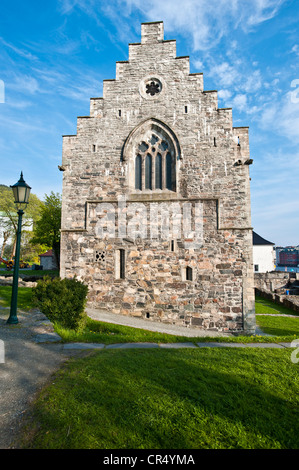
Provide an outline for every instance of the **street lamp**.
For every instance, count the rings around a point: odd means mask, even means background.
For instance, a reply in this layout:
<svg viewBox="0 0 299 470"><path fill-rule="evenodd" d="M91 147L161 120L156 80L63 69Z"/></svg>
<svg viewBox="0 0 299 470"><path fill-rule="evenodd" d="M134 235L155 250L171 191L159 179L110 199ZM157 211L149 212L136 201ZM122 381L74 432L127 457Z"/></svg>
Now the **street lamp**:
<svg viewBox="0 0 299 470"><path fill-rule="evenodd" d="M18 324L17 311L18 282L19 271L20 251L21 234L22 222L22 218L25 209L29 201L29 198L31 187L27 185L23 178L23 174L21 171L21 175L19 181L11 187L13 191L14 201L18 210L18 223L16 243L16 247L14 267L13 280L11 303L10 315L7 321L8 324Z"/></svg>

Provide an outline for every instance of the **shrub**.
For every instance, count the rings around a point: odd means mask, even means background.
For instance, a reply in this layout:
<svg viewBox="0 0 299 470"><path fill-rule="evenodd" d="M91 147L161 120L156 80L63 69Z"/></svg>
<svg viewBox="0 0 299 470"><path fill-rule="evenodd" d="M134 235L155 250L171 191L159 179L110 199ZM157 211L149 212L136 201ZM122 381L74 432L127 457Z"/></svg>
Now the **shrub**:
<svg viewBox="0 0 299 470"><path fill-rule="evenodd" d="M53 323L57 323L66 329L79 330L84 327L86 320L85 307L88 287L75 278L71 279L65 279L45 277L37 282L37 286L33 290L33 300L35 304Z"/></svg>

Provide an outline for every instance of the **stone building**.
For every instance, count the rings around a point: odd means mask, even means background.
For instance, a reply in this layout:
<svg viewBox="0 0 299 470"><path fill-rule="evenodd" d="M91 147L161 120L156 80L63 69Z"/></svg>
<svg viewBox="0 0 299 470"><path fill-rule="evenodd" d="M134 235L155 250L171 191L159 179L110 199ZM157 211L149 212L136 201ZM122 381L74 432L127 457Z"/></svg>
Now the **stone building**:
<svg viewBox="0 0 299 470"><path fill-rule="evenodd" d="M54 254L53 249L51 249L44 253L40 255L39 254L40 262L40 266L42 266L42 269L47 270L53 270L58 269L57 262Z"/></svg>
<svg viewBox="0 0 299 470"><path fill-rule="evenodd" d="M77 117L77 134L63 136L63 153L61 169L63 173L62 231L61 244L61 277L76 276L89 285L89 305L115 313L138 316L146 319L221 331L254 332L255 326L249 169L250 164L248 127L232 127L232 109L218 109L217 91L204 91L202 73L190 73L188 56L176 57L176 40L164 40L163 22L154 22L141 25L141 43L129 44L129 60L116 63L116 79L103 80L103 98L90 98L90 115Z"/></svg>

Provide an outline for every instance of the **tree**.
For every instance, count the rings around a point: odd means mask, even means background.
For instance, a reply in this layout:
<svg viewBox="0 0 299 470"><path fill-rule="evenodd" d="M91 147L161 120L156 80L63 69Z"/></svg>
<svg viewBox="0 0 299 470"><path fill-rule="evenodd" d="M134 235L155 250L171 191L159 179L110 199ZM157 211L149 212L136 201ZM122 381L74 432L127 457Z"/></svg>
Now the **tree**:
<svg viewBox="0 0 299 470"><path fill-rule="evenodd" d="M49 196L45 194L45 199L44 204L41 209L40 217L35 224L34 229L33 236L30 242L35 245L45 245L48 249L52 249L58 266L60 265L60 239L61 217L61 194L52 192Z"/></svg>
<svg viewBox="0 0 299 470"><path fill-rule="evenodd" d="M17 210L14 201L12 190L8 186L0 185L0 227L3 234L3 243L1 248L1 252L3 255L6 244L11 237L12 240L10 258L13 258L15 249L15 244L18 220ZM24 241L29 239L32 233L32 228L37 219L40 217L40 212L43 204L35 194L31 193L29 203L25 211L25 215L22 220L22 242L21 246L23 251L25 247Z"/></svg>

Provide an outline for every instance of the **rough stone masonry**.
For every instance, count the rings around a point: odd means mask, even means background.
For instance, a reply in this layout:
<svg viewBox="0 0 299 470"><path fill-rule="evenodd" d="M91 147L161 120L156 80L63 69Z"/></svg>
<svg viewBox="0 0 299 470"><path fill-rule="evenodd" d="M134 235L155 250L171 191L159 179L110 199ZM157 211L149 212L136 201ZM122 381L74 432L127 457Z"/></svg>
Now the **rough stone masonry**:
<svg viewBox="0 0 299 470"><path fill-rule="evenodd" d="M251 333L255 332L254 290L249 166L250 162L248 127L232 127L232 108L218 109L217 91L204 91L202 73L190 73L188 57L176 57L176 40L164 40L163 22L154 22L141 25L141 43L129 44L129 60L116 63L116 79L103 80L103 98L90 98L90 115L77 117L77 134L63 136L63 152L61 169L63 173L63 189L61 251L61 277L76 277L89 285L88 301L90 306L116 313L141 317L145 319L228 332Z"/></svg>

